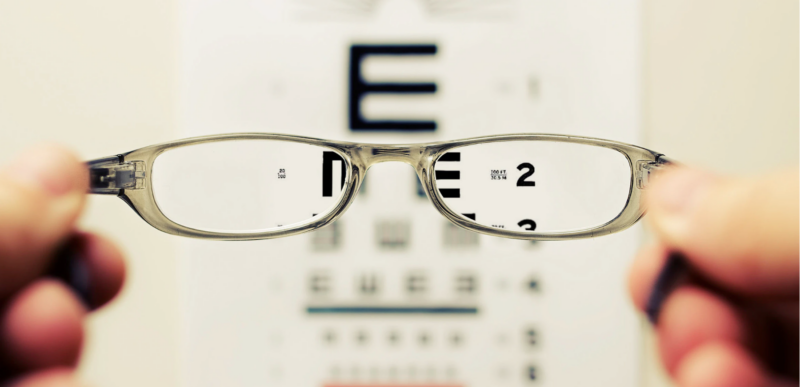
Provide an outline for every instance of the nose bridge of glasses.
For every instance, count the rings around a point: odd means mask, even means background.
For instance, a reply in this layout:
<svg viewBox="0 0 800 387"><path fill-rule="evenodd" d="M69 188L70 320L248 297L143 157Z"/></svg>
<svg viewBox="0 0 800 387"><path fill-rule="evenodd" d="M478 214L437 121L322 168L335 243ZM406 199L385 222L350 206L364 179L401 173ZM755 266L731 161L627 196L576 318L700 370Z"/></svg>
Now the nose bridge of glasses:
<svg viewBox="0 0 800 387"><path fill-rule="evenodd" d="M413 145L389 145L371 144L360 147L360 155L362 159L368 167L374 164L391 161L402 162L410 165L416 169L423 157L424 147Z"/></svg>

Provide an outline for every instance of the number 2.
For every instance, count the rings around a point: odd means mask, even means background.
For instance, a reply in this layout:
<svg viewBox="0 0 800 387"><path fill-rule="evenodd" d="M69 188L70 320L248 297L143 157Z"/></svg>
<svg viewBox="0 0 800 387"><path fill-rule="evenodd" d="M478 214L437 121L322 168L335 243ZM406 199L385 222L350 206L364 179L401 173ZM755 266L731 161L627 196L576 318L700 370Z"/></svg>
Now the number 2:
<svg viewBox="0 0 800 387"><path fill-rule="evenodd" d="M516 186L535 186L535 181L527 181L525 180L534 173L535 169L533 165L529 163L522 163L516 168L519 170L527 169L529 171L521 175L517 181Z"/></svg>
<svg viewBox="0 0 800 387"><path fill-rule="evenodd" d="M524 229L526 231L533 231L537 228L536 222L530 219L525 219L518 222L518 226L523 227ZM525 225L529 226L526 228L524 228Z"/></svg>

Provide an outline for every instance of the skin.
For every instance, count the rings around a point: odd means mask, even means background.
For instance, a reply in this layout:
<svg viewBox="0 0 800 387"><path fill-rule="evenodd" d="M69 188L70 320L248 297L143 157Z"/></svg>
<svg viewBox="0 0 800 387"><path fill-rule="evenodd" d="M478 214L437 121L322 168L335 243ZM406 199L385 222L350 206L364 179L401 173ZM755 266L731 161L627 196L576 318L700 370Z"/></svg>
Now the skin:
<svg viewBox="0 0 800 387"><path fill-rule="evenodd" d="M647 220L658 241L642 249L630 269L629 292L636 307L643 311L655 281L670 251L679 251L686 257L694 272L690 280L672 292L663 304L656 329L661 359L666 370L681 387L797 386L798 376L798 171L794 170L756 178L726 178L691 169L675 167L658 175L647 189L645 200L648 210Z"/></svg>
<svg viewBox="0 0 800 387"><path fill-rule="evenodd" d="M793 171L752 179L722 178L694 170L674 168L657 176L645 192L649 222L659 241L641 250L630 270L629 289L635 306L642 310L669 251L680 251L686 256L697 275L665 299L656 328L663 365L679 386L692 387L797 386L798 343L798 171ZM78 157L61 147L49 145L29 150L0 171L0 384L18 387L68 387L81 385L74 375L84 335L83 322L89 311L63 283L42 276L57 248L68 238L76 238L91 278L89 307L94 310L111 301L121 288L126 274L122 253L106 238L77 230L74 225L84 205L88 173Z"/></svg>
<svg viewBox="0 0 800 387"><path fill-rule="evenodd" d="M0 385L19 387L68 387L81 385L72 372L79 359L84 333L83 324L88 312L87 307L62 282L42 276L56 249L68 238L76 238L78 247L87 267L91 281L88 307L96 309L110 301L121 289L126 271L121 252L106 238L77 230L75 224L84 204L88 183L88 173L80 159L66 149L53 145L46 145L28 151L0 171Z"/></svg>

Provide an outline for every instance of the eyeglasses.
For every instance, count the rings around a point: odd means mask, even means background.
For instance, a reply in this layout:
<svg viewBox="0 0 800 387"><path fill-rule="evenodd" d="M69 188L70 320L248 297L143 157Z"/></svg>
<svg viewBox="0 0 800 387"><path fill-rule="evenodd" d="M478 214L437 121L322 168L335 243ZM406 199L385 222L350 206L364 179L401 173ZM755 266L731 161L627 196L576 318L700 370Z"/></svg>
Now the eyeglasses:
<svg viewBox="0 0 800 387"><path fill-rule="evenodd" d="M587 238L621 231L633 225L645 213L639 198L651 173L670 162L661 154L629 144L594 138L545 134L510 134L422 144L392 145L343 142L280 134L240 133L192 138L146 147L119 155L89 162L91 193L117 195L153 227L167 233L189 237L224 240L246 240L284 237L318 229L337 219L352 203L369 167L384 161L405 162L413 167L434 207L450 221L466 229L494 236L533 240L550 240Z"/></svg>

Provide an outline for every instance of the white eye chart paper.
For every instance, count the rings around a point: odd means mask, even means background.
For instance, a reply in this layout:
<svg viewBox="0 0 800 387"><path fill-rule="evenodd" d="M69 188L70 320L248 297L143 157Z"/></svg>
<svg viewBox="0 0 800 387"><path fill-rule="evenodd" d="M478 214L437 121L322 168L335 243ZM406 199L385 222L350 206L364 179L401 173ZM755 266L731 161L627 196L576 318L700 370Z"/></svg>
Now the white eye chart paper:
<svg viewBox="0 0 800 387"><path fill-rule="evenodd" d="M288 238L246 242L181 240L182 382L187 386L408 387L637 386L640 354L639 323L625 291L625 272L637 249L640 227L595 239L536 243L478 235L454 226L438 213L421 191L412 168L399 162L373 165L354 203L342 218L318 231ZM405 143L437 141L506 133L545 133L585 135L639 144L640 5L637 1L421 0L186 0L181 3L180 102L180 137L236 132L272 132L358 142ZM507 160L492 174L497 179L520 180L516 160ZM543 194L558 208L570 208L565 198ZM476 203L473 211L492 212L492 203ZM231 170L227 181L247 181L235 175L242 170ZM516 228L514 213L500 220ZM548 176L543 161L535 172ZM598 189L597 195L613 194L614 189Z"/></svg>

